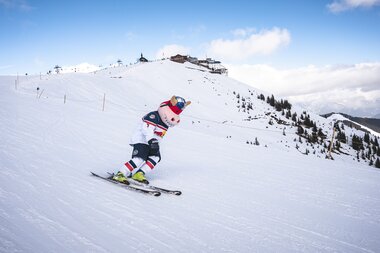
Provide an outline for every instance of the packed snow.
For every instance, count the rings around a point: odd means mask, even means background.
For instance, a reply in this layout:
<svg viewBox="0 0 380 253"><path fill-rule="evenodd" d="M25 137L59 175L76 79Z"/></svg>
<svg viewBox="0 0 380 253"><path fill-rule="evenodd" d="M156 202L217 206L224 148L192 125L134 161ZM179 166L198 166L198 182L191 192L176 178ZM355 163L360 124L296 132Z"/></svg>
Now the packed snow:
<svg viewBox="0 0 380 253"><path fill-rule="evenodd" d="M325 159L323 155L303 155L304 149L309 148L305 142L295 149L296 127L277 124L268 125L269 114L276 114L267 103L256 98L260 91L224 76L207 73L205 69L189 64L180 64L166 61L111 68L89 73L71 73L46 76L22 76L18 81L12 76L0 76L0 252L230 252L380 252L380 170L348 155L333 154L334 160ZM143 115L156 109L161 102L169 99L173 95L179 95L193 102L181 115L181 123L168 131L161 145L162 162L147 176L152 185L181 190L182 196L162 195L158 197L148 196L130 191L90 176L90 171L102 174L115 171L131 157L129 138ZM237 107L236 93L249 97L254 106L249 115ZM331 137L333 122L310 113ZM303 108L294 108L300 116ZM260 145L250 145L257 139Z"/></svg>

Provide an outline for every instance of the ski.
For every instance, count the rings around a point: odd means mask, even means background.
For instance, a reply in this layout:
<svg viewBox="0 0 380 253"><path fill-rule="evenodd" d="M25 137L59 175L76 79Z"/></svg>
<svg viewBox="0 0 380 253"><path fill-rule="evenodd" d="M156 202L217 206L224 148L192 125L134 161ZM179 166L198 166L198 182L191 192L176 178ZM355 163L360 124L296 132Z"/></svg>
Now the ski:
<svg viewBox="0 0 380 253"><path fill-rule="evenodd" d="M141 183L134 180L129 180L130 183L139 186L144 187L144 188L156 191L163 193L169 194L176 195L178 196L182 194L182 192L178 190L171 190L155 186L148 184Z"/></svg>
<svg viewBox="0 0 380 253"><path fill-rule="evenodd" d="M97 174L93 172L91 172L92 175L96 177L104 180L115 184L120 186L126 189L150 195L155 196L157 197L161 195L161 192L151 189L144 189L136 187L132 185L123 184L123 183L113 180L110 178L104 177Z"/></svg>
<svg viewBox="0 0 380 253"><path fill-rule="evenodd" d="M162 193L176 195L178 196L182 194L182 192L178 190L171 190L155 186L148 184L141 183L136 181L132 179L128 181L129 183L138 186L146 188L144 189L149 189L155 191L161 192ZM115 174L107 172L111 177Z"/></svg>

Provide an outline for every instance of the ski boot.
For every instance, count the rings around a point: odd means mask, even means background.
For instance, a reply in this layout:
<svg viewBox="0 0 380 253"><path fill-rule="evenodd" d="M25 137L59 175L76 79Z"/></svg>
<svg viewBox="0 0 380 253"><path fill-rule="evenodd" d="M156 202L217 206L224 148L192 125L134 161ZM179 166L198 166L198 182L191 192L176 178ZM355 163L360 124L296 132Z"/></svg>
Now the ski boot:
<svg viewBox="0 0 380 253"><path fill-rule="evenodd" d="M139 170L139 171L135 173L132 177L132 179L140 183L147 184L149 184L149 182L145 177L145 175L143 171Z"/></svg>
<svg viewBox="0 0 380 253"><path fill-rule="evenodd" d="M129 185L130 184L125 176L122 172L118 171L117 173L113 175L112 180L125 184Z"/></svg>

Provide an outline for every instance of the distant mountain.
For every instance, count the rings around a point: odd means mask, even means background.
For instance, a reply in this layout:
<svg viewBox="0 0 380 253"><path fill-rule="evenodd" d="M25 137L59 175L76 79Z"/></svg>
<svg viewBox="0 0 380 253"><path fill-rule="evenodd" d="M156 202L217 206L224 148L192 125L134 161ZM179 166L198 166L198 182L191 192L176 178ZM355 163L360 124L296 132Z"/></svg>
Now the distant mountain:
<svg viewBox="0 0 380 253"><path fill-rule="evenodd" d="M379 133L380 133L380 119L376 118L371 118L357 117L351 116L347 114L341 113L336 113L334 112L326 114L320 116L327 118L334 114L339 114L343 116L348 119L367 127Z"/></svg>

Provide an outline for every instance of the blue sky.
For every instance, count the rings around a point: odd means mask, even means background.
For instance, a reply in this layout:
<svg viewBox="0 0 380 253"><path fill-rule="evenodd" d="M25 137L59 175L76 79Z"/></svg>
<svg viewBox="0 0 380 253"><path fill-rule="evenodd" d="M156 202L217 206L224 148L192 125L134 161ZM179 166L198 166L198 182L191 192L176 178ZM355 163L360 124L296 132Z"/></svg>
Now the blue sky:
<svg viewBox="0 0 380 253"><path fill-rule="evenodd" d="M48 1L0 0L0 30L2 37L0 44L1 56L0 73L29 72L45 71L52 65L58 64L65 65L75 64L86 61L96 64L107 64L120 58L126 62L134 61L142 51L149 59L154 59L158 50L166 45L175 44L190 48L189 53L202 57L208 55L206 47L209 42L218 39L233 39L232 30L250 28L259 31L276 28L285 29L290 33L291 41L287 46L269 55L254 55L246 59L235 59L233 63L269 63L283 68L315 64L319 65L332 64L350 64L359 62L378 61L380 57L380 7L360 8L339 13L332 13L327 6L333 1L226 1L222 4L218 1Z"/></svg>
<svg viewBox="0 0 380 253"><path fill-rule="evenodd" d="M280 74L284 71L298 71L298 75L303 76L305 68L311 65L316 67L318 72L332 71L338 66L354 66L354 72L358 69L357 64L368 63L374 64L375 71L379 71L378 64L380 60L380 0L309 0L227 1L160 1L156 0L138 1L51 1L16 0L0 0L0 75L22 73L45 73L55 65L68 66L86 62L93 64L106 66L120 59L125 63L134 62L141 52L150 60L177 52L189 54L201 58L208 56L220 60L231 68L231 76L250 84L260 86L254 78L247 73L241 74L243 64L251 72L259 66L264 66ZM291 93L296 87L290 87L286 92L276 88L283 84L278 83L269 86L269 90L285 96L300 95ZM364 81L373 83L373 79ZM364 90L369 88L364 85Z"/></svg>

